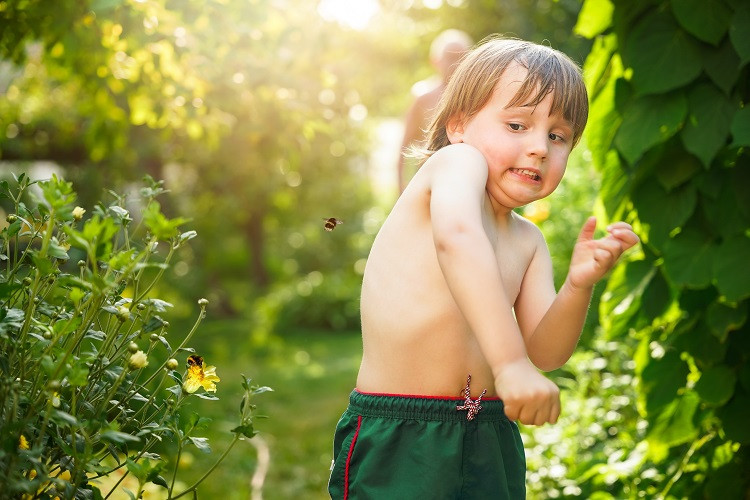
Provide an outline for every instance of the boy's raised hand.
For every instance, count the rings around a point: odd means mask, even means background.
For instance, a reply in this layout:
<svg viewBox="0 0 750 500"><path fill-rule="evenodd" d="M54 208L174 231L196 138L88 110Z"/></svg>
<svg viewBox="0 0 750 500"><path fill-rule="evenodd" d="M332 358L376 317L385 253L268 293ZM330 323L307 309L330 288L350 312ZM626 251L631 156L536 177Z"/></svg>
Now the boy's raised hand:
<svg viewBox="0 0 750 500"><path fill-rule="evenodd" d="M593 239L596 226L596 218L592 216L587 219L580 233L572 254L568 276L569 284L577 288L591 288L596 283L612 268L624 251L635 245L639 240L638 236L634 233L631 226L624 222L615 222L607 227L608 235L600 239Z"/></svg>

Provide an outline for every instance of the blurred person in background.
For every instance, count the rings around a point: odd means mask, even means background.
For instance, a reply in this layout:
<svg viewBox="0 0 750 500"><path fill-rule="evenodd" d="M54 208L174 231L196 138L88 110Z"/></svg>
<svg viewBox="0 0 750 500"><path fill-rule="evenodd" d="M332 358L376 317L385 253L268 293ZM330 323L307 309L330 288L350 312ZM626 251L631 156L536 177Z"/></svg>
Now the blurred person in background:
<svg viewBox="0 0 750 500"><path fill-rule="evenodd" d="M408 181L406 171L406 163L404 154L412 145L421 145L424 141L425 137L424 133L427 129L439 100L454 69L464 53L472 47L473 41L467 33L457 29L449 29L440 33L433 41L430 47L430 61L439 74L440 79L436 84L430 79L415 83L412 88L412 93L415 97L405 117L404 132L397 167L399 194L403 191Z"/></svg>

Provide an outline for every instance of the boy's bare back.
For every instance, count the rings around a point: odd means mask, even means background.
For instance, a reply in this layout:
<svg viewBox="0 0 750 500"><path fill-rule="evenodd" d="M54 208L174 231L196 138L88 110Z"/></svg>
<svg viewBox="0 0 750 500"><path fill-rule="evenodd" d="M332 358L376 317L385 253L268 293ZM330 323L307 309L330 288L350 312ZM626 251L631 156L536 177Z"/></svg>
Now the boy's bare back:
<svg viewBox="0 0 750 500"><path fill-rule="evenodd" d="M398 201L377 236L368 259L362 287L361 304L363 344L363 358L357 382L358 390L367 392L432 395L458 395L469 373L472 377L472 395L476 396L485 388L489 397L496 394L492 373L473 334L450 291L438 261L434 232L430 214L431 188L436 168L447 160L444 154L437 154L421 168ZM482 193L482 224L496 256L507 298L512 305L518 296L526 269L543 240L539 231L532 223L515 214L504 215L498 222L487 194ZM481 158L468 154L465 161L483 162ZM465 169L465 165L458 164L448 168Z"/></svg>

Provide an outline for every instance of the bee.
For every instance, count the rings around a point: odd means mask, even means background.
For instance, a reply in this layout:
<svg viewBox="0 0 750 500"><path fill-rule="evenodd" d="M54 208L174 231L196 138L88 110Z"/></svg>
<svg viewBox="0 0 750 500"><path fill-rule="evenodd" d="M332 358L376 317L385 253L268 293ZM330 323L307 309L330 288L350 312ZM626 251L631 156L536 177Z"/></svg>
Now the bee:
<svg viewBox="0 0 750 500"><path fill-rule="evenodd" d="M200 368L202 368L203 364L203 357L198 355L190 355L187 359L187 363L189 367L196 366Z"/></svg>
<svg viewBox="0 0 750 500"><path fill-rule="evenodd" d="M341 224L344 222L336 218L332 217L330 218L324 218L323 220L325 221L324 228L327 232L333 231L337 224Z"/></svg>

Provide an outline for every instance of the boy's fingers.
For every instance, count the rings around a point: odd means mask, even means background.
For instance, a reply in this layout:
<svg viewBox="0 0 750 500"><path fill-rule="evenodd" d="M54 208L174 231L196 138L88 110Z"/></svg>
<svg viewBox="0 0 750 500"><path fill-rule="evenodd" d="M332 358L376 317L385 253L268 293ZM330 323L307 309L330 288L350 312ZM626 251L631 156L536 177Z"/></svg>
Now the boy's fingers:
<svg viewBox="0 0 750 500"><path fill-rule="evenodd" d="M580 241L588 241L592 240L596 227L596 217L590 216L586 221L583 226L580 232L578 239Z"/></svg>

